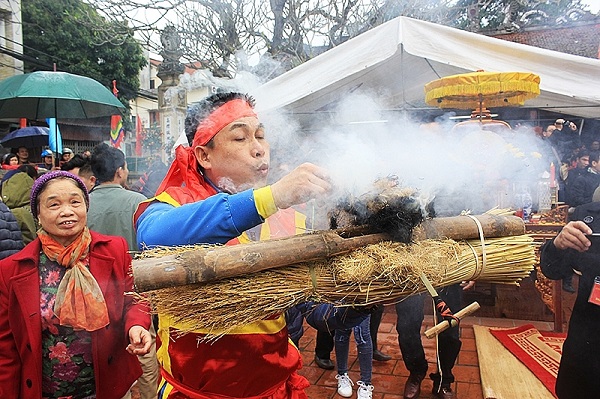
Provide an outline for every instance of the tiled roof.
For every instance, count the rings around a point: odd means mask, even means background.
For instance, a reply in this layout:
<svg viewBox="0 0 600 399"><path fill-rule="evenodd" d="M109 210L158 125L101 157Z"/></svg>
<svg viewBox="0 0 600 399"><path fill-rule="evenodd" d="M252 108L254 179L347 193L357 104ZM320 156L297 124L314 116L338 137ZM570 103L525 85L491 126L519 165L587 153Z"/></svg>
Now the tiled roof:
<svg viewBox="0 0 600 399"><path fill-rule="evenodd" d="M569 26L525 28L523 31L511 33L504 33L500 32L490 33L485 33L486 35L513 42L520 43L542 48L590 58L600 58L600 21L597 20L592 22L574 24Z"/></svg>
<svg viewBox="0 0 600 399"><path fill-rule="evenodd" d="M192 74L196 72L197 70L202 68L202 64L200 61L196 61L184 65L185 67L184 73Z"/></svg>

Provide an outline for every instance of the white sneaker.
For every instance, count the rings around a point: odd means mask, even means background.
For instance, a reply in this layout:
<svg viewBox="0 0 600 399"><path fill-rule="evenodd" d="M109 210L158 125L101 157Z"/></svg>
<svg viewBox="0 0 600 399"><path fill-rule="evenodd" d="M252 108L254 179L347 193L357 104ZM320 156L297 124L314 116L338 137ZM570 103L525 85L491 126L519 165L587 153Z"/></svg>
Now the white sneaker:
<svg viewBox="0 0 600 399"><path fill-rule="evenodd" d="M337 374L335 378L338 380L338 388L337 390L338 394L344 397L348 398L352 396L352 386L354 385L346 372L342 375Z"/></svg>
<svg viewBox="0 0 600 399"><path fill-rule="evenodd" d="M372 399L372 398L374 387L373 385L367 385L361 381L358 381L357 383L359 387L357 393L357 399Z"/></svg>

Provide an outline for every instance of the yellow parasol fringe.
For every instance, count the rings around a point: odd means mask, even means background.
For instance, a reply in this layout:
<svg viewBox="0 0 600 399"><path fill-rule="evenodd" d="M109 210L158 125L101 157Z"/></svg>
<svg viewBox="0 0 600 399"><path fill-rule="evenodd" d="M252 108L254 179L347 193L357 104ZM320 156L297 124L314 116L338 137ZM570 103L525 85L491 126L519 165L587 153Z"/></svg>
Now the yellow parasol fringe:
<svg viewBox="0 0 600 399"><path fill-rule="evenodd" d="M458 108L465 109L476 108L483 104L487 107L496 107L518 105L523 105L526 100L537 97L540 93L539 85L540 81L539 76L532 73L516 72L479 72L448 76L425 84L425 100L427 104L443 108Z"/></svg>

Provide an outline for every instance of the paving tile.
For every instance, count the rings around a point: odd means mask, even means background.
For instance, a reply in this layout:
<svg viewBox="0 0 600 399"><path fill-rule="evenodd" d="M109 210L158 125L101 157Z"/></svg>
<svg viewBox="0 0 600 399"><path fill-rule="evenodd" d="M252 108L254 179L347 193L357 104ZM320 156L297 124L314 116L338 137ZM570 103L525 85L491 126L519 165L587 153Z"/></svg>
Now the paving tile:
<svg viewBox="0 0 600 399"><path fill-rule="evenodd" d="M311 399L319 399L342 398L336 393L337 386L328 387L321 385L312 385L306 390L307 396Z"/></svg>
<svg viewBox="0 0 600 399"><path fill-rule="evenodd" d="M409 373L404 364L402 361L398 361L395 366L392 374L400 376L407 378L409 375Z"/></svg>
<svg viewBox="0 0 600 399"><path fill-rule="evenodd" d="M406 378L395 375L382 375L374 373L374 376L377 376L377 380L373 380L374 392L386 393L397 394L402 392Z"/></svg>
<svg viewBox="0 0 600 399"><path fill-rule="evenodd" d="M483 394L482 389L480 384L457 382L455 391L457 398L464 399L483 399Z"/></svg>
<svg viewBox="0 0 600 399"><path fill-rule="evenodd" d="M381 351L388 355L392 356L393 359L401 359L401 354L400 350L399 345L396 338L392 343L383 345L380 345Z"/></svg>
<svg viewBox="0 0 600 399"><path fill-rule="evenodd" d="M387 333L379 333L377 338L378 344L379 346L384 345L393 345L397 346L398 344L397 337L398 337L397 333L394 327L393 332Z"/></svg>
<svg viewBox="0 0 600 399"><path fill-rule="evenodd" d="M461 339L470 338L474 338L474 332L472 328L461 328L460 333L460 335ZM467 327L472 327L472 325L470 326L464 326Z"/></svg>
<svg viewBox="0 0 600 399"><path fill-rule="evenodd" d="M469 366L457 364L452 370L452 372L455 376L455 380L459 382L476 383L481 383L479 367L477 366Z"/></svg>
<svg viewBox="0 0 600 399"><path fill-rule="evenodd" d="M457 364L474 366L478 366L479 365L477 352L476 351L472 351L462 350L461 348L458 359Z"/></svg>
<svg viewBox="0 0 600 399"><path fill-rule="evenodd" d="M317 384L323 375L325 370L323 370L317 367L304 367L300 370L299 374L303 375L309 381L311 385Z"/></svg>
<svg viewBox="0 0 600 399"><path fill-rule="evenodd" d="M461 338L462 345L461 347L461 351L463 350L472 351L476 351L476 343L474 338Z"/></svg>
<svg viewBox="0 0 600 399"><path fill-rule="evenodd" d="M397 363L401 363L403 365L402 361L400 360L392 359L392 360L384 362L377 361L373 361L373 373L381 374L385 375L386 374L394 374L394 371Z"/></svg>
<svg viewBox="0 0 600 399"><path fill-rule="evenodd" d="M383 397L383 399L403 399L403 398L402 394L384 394Z"/></svg>
<svg viewBox="0 0 600 399"><path fill-rule="evenodd" d="M382 321L380 324L379 331L380 335L382 333L386 333L395 332L395 328L396 320L394 317L392 321L386 321L384 322L382 317Z"/></svg>

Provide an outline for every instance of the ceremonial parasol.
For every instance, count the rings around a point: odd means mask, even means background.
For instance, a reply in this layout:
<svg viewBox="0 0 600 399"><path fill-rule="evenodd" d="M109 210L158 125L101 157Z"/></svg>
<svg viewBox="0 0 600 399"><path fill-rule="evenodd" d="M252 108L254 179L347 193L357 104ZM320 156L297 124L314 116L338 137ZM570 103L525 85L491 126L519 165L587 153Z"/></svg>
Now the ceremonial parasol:
<svg viewBox="0 0 600 399"><path fill-rule="evenodd" d="M540 79L538 75L527 72L492 72L479 71L475 72L448 76L430 82L425 85L425 100L427 104L441 108L474 109L482 110L486 107L500 107L524 105L524 101L537 97L540 93L539 83Z"/></svg>
<svg viewBox="0 0 600 399"><path fill-rule="evenodd" d="M33 148L40 147L48 144L49 138L49 130L47 127L33 126L29 126L15 130L6 135L0 142L1 145L6 148L16 148L20 147Z"/></svg>

